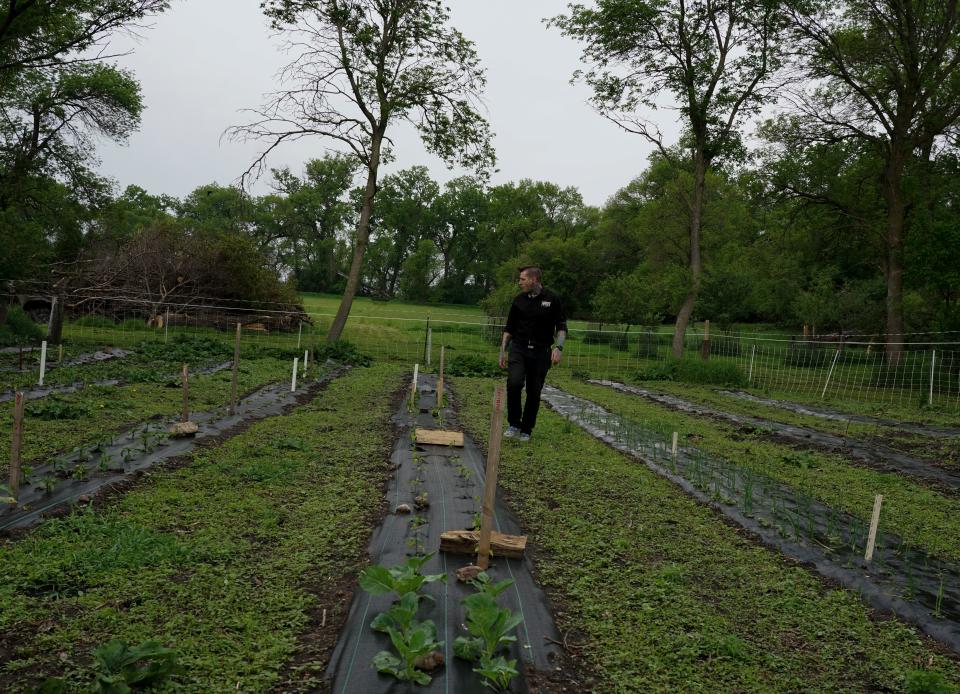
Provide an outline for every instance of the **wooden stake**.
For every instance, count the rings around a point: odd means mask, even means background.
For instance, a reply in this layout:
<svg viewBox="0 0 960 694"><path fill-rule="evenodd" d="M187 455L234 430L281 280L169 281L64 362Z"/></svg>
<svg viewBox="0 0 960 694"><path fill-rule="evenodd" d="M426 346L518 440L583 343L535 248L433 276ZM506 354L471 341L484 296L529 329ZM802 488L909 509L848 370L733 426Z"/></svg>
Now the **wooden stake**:
<svg viewBox="0 0 960 694"><path fill-rule="evenodd" d="M304 350L303 369L303 376L306 380L308 366L309 350Z"/></svg>
<svg viewBox="0 0 960 694"><path fill-rule="evenodd" d="M437 404L438 408L443 407L444 389L444 378L445 356L445 346L441 345L439 368L439 374L437 392Z"/></svg>
<svg viewBox="0 0 960 694"><path fill-rule="evenodd" d="M411 411L417 407L417 387L419 364L417 363L414 368L413 376L411 385L410 404Z"/></svg>
<svg viewBox="0 0 960 694"><path fill-rule="evenodd" d="M10 466L9 473L9 484L11 497L18 498L21 464L21 448L24 412L24 394L18 391L15 396Z"/></svg>
<svg viewBox="0 0 960 694"><path fill-rule="evenodd" d="M502 435L504 387L501 383L496 388L493 405L486 470L481 525L479 540L477 565L484 570L488 569L493 518Z"/></svg>
<svg viewBox="0 0 960 694"><path fill-rule="evenodd" d="M672 458L676 461L678 454L678 432L674 431L672 437Z"/></svg>
<svg viewBox="0 0 960 694"><path fill-rule="evenodd" d="M240 349L241 333L242 327L239 321L236 325L235 346L232 370L231 400L230 409L230 416L235 415L236 411L238 383L238 366L240 355Z"/></svg>
<svg viewBox="0 0 960 694"><path fill-rule="evenodd" d="M63 345L61 342L58 347L58 364L62 364L63 358Z"/></svg>
<svg viewBox="0 0 960 694"><path fill-rule="evenodd" d="M876 495L866 549L864 557L866 562L872 561L875 545L883 497L880 495Z"/></svg>
<svg viewBox="0 0 960 694"><path fill-rule="evenodd" d="M182 368L183 397L182 422L189 422L189 372L187 363L183 363Z"/></svg>

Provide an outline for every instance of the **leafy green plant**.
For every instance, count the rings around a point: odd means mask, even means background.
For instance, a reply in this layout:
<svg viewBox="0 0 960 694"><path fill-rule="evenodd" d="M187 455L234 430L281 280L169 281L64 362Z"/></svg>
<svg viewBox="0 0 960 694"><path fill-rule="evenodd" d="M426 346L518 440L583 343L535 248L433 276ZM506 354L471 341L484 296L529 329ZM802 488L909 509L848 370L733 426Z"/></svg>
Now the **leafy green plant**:
<svg viewBox="0 0 960 694"><path fill-rule="evenodd" d="M51 496L56 486L58 481L56 477L48 474L41 479L41 483L46 494Z"/></svg>
<svg viewBox="0 0 960 694"><path fill-rule="evenodd" d="M446 580L446 574L426 575L420 573L420 569L434 554L409 557L404 563L389 569L380 565L369 566L362 571L359 578L359 582L362 589L374 595L384 595L392 592L402 597L406 593L419 591L424 584L433 582Z"/></svg>
<svg viewBox="0 0 960 694"><path fill-rule="evenodd" d="M30 402L26 407L26 413L31 417L42 420L70 420L82 418L90 414L90 407L85 404L67 400L54 394L38 401Z"/></svg>
<svg viewBox="0 0 960 694"><path fill-rule="evenodd" d="M466 626L470 636L461 636L454 640L454 652L457 657L473 662L479 662L479 666L473 669L483 678L484 685L499 692L507 688L511 679L518 674L515 660L508 660L496 654L498 650L516 642L516 637L510 633L523 621L522 615L497 605L497 597L515 582L511 578L494 584L486 572L481 572L471 583L478 591L462 600L466 610Z"/></svg>
<svg viewBox="0 0 960 694"><path fill-rule="evenodd" d="M321 363L327 359L331 359L339 363L365 367L372 365L373 360L370 356L363 354L357 350L356 346L348 341L342 340L330 343L326 343L322 346L316 348L314 354L314 363Z"/></svg>
<svg viewBox="0 0 960 694"><path fill-rule="evenodd" d="M520 673L516 670L517 659L508 660L503 656L497 656L493 658L481 657L479 666L472 670L480 675L484 685L496 691L503 691L508 688L511 680Z"/></svg>
<svg viewBox="0 0 960 694"><path fill-rule="evenodd" d="M82 481L87 479L88 473L86 466L80 463L74 467L71 475L75 480Z"/></svg>
<svg viewBox="0 0 960 694"><path fill-rule="evenodd" d="M123 640L112 640L94 650L94 681L88 690L93 694L127 694L133 690L155 686L165 683L172 677L183 672L183 668L177 662L178 655L175 650L164 647L155 641L147 641L132 649ZM66 681L58 678L50 678L37 690L42 694L60 694L67 691Z"/></svg>
<svg viewBox="0 0 960 694"><path fill-rule="evenodd" d="M502 372L494 361L477 354L464 354L453 357L445 367L446 374L452 376L475 377L497 377L501 376Z"/></svg>
<svg viewBox="0 0 960 694"><path fill-rule="evenodd" d="M912 670L907 675L905 679L905 692L908 694L957 694L957 688L949 683L941 673L932 671L922 670Z"/></svg>
<svg viewBox="0 0 960 694"><path fill-rule="evenodd" d="M412 681L421 685L428 685L432 680L430 675L416 668L417 659L443 648L443 643L436 640L436 627L432 620L426 620L421 622L413 621L407 630L401 631L388 626L385 631L390 637L394 648L399 656L387 651L380 651L373 659L373 664L378 672L392 675L401 681Z"/></svg>

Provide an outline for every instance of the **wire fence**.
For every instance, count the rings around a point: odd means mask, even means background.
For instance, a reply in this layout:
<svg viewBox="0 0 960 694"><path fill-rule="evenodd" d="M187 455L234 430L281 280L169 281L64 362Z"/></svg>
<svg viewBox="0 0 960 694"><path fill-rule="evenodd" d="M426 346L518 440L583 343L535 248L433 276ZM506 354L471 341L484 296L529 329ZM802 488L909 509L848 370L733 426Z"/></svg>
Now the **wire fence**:
<svg viewBox="0 0 960 694"><path fill-rule="evenodd" d="M719 375L721 382L810 401L849 401L954 412L960 410L960 343L953 334L927 334L905 343L898 358L888 358L881 344L870 339L781 337L713 331L705 348L703 332L689 329L684 342L683 361ZM58 350L48 357L49 367L80 353L115 348L134 349L144 341L171 341L193 336L233 343L236 323L242 324L242 343L289 350L311 350L323 343L335 314L321 311L297 313L260 307L220 306L213 304L167 304L162 312L151 315L136 298L122 297L79 312L67 309L61 337L66 351ZM355 309L342 336L371 357L435 367L442 345L448 362L467 357L495 362L504 322L466 309L462 312L398 307L371 302L381 315L366 315ZM608 329L572 322L560 368L579 375L626 380L684 379L671 355L672 331ZM39 361L39 337L0 349L0 373L36 369Z"/></svg>

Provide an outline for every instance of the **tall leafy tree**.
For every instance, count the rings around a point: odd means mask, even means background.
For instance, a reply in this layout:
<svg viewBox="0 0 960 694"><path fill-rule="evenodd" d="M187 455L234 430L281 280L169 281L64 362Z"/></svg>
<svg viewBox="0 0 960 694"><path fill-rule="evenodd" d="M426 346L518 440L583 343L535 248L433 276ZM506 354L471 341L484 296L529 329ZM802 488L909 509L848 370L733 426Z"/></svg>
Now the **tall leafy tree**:
<svg viewBox="0 0 960 694"><path fill-rule="evenodd" d="M158 13L168 8L170 0L7 0L0 9L0 92L20 71L81 63L100 62L104 56L103 51L91 51L98 46L103 47L103 43L113 33L152 14Z"/></svg>
<svg viewBox="0 0 960 694"><path fill-rule="evenodd" d="M701 233L708 171L725 158L737 155L741 149L740 126L777 92L773 77L781 66L784 17L776 0L598 0L595 6L571 5L569 14L552 20L565 34L585 43L584 58L591 66L586 73L578 73L593 89L592 102L602 115L655 145L667 160L691 173L691 187L686 196L688 240L689 287L677 316L673 340L673 355L682 354L684 336L702 283ZM667 95L673 98L670 107L678 111L684 131L681 141L682 160L670 150L659 127L636 113L640 107L655 109L662 105Z"/></svg>
<svg viewBox="0 0 960 694"><path fill-rule="evenodd" d="M368 271L376 276L370 279L382 294L391 297L396 294L404 265L408 256L416 251L421 240L434 238L439 221L436 208L440 187L430 176L426 166L415 166L384 177L381 188L378 193L378 202L373 228L374 257L367 266Z"/></svg>
<svg viewBox="0 0 960 694"><path fill-rule="evenodd" d="M426 147L451 164L456 162L485 171L494 161L488 125L475 106L485 79L472 43L449 24L449 13L440 0L265 0L264 8L276 28L287 31L296 57L283 74L290 88L273 95L252 123L231 129L234 137L262 139L271 143L250 170L255 171L271 151L283 143L317 135L347 150L366 173L359 218L353 242L354 250L343 298L327 337L332 341L340 338L358 287L377 192L379 169L389 152L391 126L406 120L419 129Z"/></svg>
<svg viewBox="0 0 960 694"><path fill-rule="evenodd" d="M929 162L940 140L955 129L960 118L960 14L957 0L850 0L841 4L823 2L795 7L791 15L808 81L806 90L798 90L796 99L807 136L830 142L854 140L868 145L882 160L879 176L886 213L884 225L885 249L883 263L886 282L886 351L893 359L901 352L904 332L903 297L905 245L911 208L915 203L905 184L912 164Z"/></svg>

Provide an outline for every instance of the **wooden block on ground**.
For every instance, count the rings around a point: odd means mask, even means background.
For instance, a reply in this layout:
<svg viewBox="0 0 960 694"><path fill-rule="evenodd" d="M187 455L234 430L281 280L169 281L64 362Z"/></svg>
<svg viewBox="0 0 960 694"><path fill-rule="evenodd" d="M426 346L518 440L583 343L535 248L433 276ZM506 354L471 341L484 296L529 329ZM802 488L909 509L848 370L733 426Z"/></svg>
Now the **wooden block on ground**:
<svg viewBox="0 0 960 694"><path fill-rule="evenodd" d="M441 533L440 551L461 554L476 554L479 538L479 531L461 530L452 530ZM503 534L493 531L491 535L491 551L493 556L518 559L522 557L526 546L527 536L515 536Z"/></svg>
<svg viewBox="0 0 960 694"><path fill-rule="evenodd" d="M464 436L462 432L416 428L416 442L422 444L427 444L464 447Z"/></svg>

